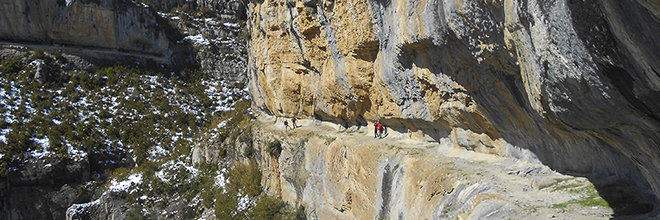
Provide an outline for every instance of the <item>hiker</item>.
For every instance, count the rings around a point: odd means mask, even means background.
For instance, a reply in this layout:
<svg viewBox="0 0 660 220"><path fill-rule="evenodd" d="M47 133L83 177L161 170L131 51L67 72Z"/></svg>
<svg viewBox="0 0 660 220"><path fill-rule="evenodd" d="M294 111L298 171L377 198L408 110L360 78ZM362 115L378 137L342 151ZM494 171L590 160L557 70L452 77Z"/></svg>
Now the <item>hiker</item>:
<svg viewBox="0 0 660 220"><path fill-rule="evenodd" d="M378 136L378 128L379 124L377 120L374 124L374 138L377 138Z"/></svg>
<svg viewBox="0 0 660 220"><path fill-rule="evenodd" d="M285 126L285 131L289 132L288 131L288 127L289 129L288 122L287 120L283 120L285 121L283 122Z"/></svg>
<svg viewBox="0 0 660 220"><path fill-rule="evenodd" d="M292 118L292 127L293 129L297 128L296 119L297 118Z"/></svg>
<svg viewBox="0 0 660 220"><path fill-rule="evenodd" d="M379 123L378 125L378 129L379 135L377 135L381 138L383 138L383 130L384 126L383 125Z"/></svg>

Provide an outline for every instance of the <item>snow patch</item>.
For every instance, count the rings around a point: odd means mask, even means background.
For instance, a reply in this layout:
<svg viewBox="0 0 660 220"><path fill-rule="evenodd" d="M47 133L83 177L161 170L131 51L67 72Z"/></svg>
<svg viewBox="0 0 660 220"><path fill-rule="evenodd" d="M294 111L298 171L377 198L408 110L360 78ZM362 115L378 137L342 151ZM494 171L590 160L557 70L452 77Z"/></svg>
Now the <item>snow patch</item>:
<svg viewBox="0 0 660 220"><path fill-rule="evenodd" d="M229 171L225 168L221 168L223 169L216 171L216 176L214 179L214 184L213 186L217 188L222 188L225 193L226 193L226 189L225 187L228 182L229 182L227 178L225 176L228 172Z"/></svg>
<svg viewBox="0 0 660 220"><path fill-rule="evenodd" d="M216 25L219 23L211 18L207 18L203 21L206 23L212 25Z"/></svg>
<svg viewBox="0 0 660 220"><path fill-rule="evenodd" d="M171 154L168 150L165 149L160 146L157 146L153 148L149 151L150 157L155 158L163 157L167 156Z"/></svg>
<svg viewBox="0 0 660 220"><path fill-rule="evenodd" d="M248 195L241 195L241 193L239 193L239 198L237 210L239 213L255 205L256 205L255 201L251 200Z"/></svg>
<svg viewBox="0 0 660 220"><path fill-rule="evenodd" d="M87 156L87 153L84 151L76 149L67 141L66 145L68 154L76 161L77 161Z"/></svg>
<svg viewBox="0 0 660 220"><path fill-rule="evenodd" d="M9 143L7 141L6 134L7 134L13 130L10 128L6 128L1 130L0 131L0 141L1 141L5 144Z"/></svg>
<svg viewBox="0 0 660 220"><path fill-rule="evenodd" d="M225 22L225 23L222 24L226 27L239 28L240 28L240 25L236 23Z"/></svg>
<svg viewBox="0 0 660 220"><path fill-rule="evenodd" d="M34 158L40 159L48 156L54 153L48 150L49 146L49 137L39 138L34 137L29 140L31 140L41 148L36 150L30 151L30 156Z"/></svg>
<svg viewBox="0 0 660 220"><path fill-rule="evenodd" d="M67 210L67 215L65 216L76 216L82 214L86 211L86 209L92 206L96 206L100 204L100 197L99 199L86 203L76 204L72 204Z"/></svg>
<svg viewBox="0 0 660 220"><path fill-rule="evenodd" d="M198 34L196 35L189 35L183 38L184 42L185 40L189 40L191 41L195 44L208 45L210 44L208 40L203 37L202 34Z"/></svg>
<svg viewBox="0 0 660 220"><path fill-rule="evenodd" d="M127 180L122 181L118 182L114 179L111 181L111 185L108 190L108 191L113 192L119 192L126 191L133 185L138 185L142 183L142 173L137 173L139 174L133 174L129 176Z"/></svg>

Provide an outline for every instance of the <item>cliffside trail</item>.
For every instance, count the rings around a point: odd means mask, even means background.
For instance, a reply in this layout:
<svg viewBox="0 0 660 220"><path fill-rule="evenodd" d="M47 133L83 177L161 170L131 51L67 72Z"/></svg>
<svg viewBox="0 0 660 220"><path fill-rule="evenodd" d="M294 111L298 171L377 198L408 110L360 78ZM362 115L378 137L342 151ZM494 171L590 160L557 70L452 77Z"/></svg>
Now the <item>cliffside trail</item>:
<svg viewBox="0 0 660 220"><path fill-rule="evenodd" d="M390 130L388 136L382 139L374 139L372 127L353 127L346 129L336 124L311 120L298 120L298 128L286 132L282 118L261 115L258 119L255 141L265 143L277 139L281 141L283 150L280 155L265 156L259 160L264 174L263 184L268 193L294 204L302 204L308 207L308 216L312 219L388 219L397 217L405 219L450 219L456 217L471 219L551 219L607 219L617 215L649 212L635 209L650 208L637 203L629 203L627 208L619 204L609 204L604 199L606 191L597 191L592 182L585 178L561 174L553 171L543 164L471 151L413 137Z"/></svg>

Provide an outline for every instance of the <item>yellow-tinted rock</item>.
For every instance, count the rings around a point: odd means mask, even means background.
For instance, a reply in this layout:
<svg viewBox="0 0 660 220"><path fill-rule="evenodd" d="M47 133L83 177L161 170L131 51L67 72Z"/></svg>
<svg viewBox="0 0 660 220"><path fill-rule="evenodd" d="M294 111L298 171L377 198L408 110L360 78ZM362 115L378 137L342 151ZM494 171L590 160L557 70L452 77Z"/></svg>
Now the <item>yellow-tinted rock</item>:
<svg viewBox="0 0 660 220"><path fill-rule="evenodd" d="M627 2L615 7L613 1L589 2L553 1L546 4L530 1L489 1L471 0L449 1L401 0L385 1L341 0L317 2L308 0L287 4L282 0L270 0L262 3L252 2L248 7L252 37L250 56L251 95L257 108L277 116L313 118L336 122L346 126L356 125L367 126L378 120L395 131L431 138L436 141L471 150L543 162L559 172L580 173L599 180L631 183L631 187L660 193L660 103L660 92L652 69L660 69L660 64L647 58L659 58L660 45L645 40L660 37L660 24L654 17L657 11L650 3ZM627 23L644 27L647 32L636 34ZM622 7L641 14L634 18L625 16ZM517 149L525 149L532 154L520 154Z"/></svg>

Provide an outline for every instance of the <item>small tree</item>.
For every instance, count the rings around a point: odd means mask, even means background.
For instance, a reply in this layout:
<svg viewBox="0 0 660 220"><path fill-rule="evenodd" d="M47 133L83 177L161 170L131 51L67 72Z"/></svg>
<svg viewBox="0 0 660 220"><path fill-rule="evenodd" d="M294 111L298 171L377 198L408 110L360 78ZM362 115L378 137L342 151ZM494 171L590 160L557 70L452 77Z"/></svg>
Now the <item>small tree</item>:
<svg viewBox="0 0 660 220"><path fill-rule="evenodd" d="M250 145L249 145L245 148L244 153L244 157L249 158L251 158L253 156L254 152L254 148Z"/></svg>
<svg viewBox="0 0 660 220"><path fill-rule="evenodd" d="M282 148L281 144L279 140L275 139L268 144L267 148L267 152L272 156L276 156L280 154L282 149Z"/></svg>
<svg viewBox="0 0 660 220"><path fill-rule="evenodd" d="M267 196L257 201L255 206L252 210L251 214L254 219L279 219L281 213L280 209L282 209L286 204L280 200Z"/></svg>

